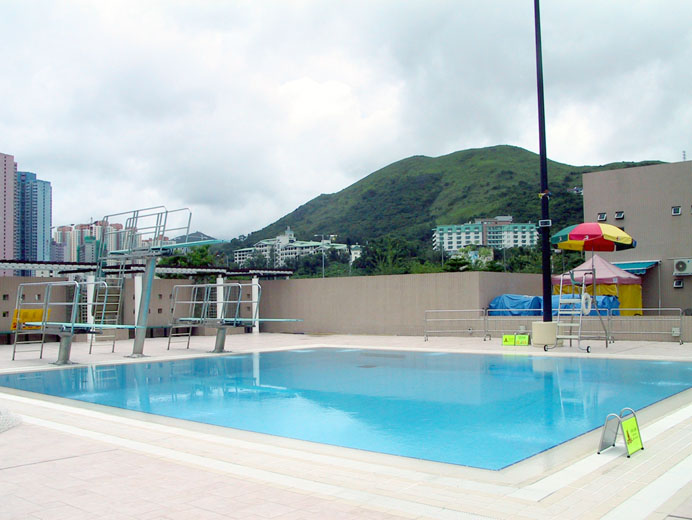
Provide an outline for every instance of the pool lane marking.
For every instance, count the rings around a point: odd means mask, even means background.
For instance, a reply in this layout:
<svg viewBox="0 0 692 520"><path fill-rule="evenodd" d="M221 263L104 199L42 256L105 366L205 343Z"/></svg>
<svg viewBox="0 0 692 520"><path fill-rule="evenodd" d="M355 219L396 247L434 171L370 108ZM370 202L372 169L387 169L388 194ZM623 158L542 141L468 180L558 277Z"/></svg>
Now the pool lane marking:
<svg viewBox="0 0 692 520"><path fill-rule="evenodd" d="M620 441L616 446L600 454L593 454L567 467L514 492L508 495L512 497L535 501L540 501L555 492L569 485L610 462L616 458L625 455L625 449ZM692 405L688 405L661 419L642 429L641 436L646 447L646 441L654 438L671 428L692 417Z"/></svg>
<svg viewBox="0 0 692 520"><path fill-rule="evenodd" d="M385 462L375 463L351 459L338 455L320 454L291 447L275 446L268 442L244 440L189 430L183 428L119 416L105 412L34 399L0 392L0 398L93 418L99 420L108 421L167 434L244 449L331 466L337 465L348 469L370 473L375 473L409 479L418 484L440 483L440 485L500 495L506 495L515 490L516 486L481 482L448 475L442 475L429 470L410 470L389 465Z"/></svg>
<svg viewBox="0 0 692 520"><path fill-rule="evenodd" d="M134 451L140 452L148 456L158 457L228 474L244 479L252 479L260 483L274 485L284 488L295 488L319 494L326 498L337 498L356 502L366 507L378 509L395 509L403 512L424 515L434 518L445 519L450 517L450 512L456 518L487 519L487 517L427 504L400 499L390 496L371 493L286 475L260 469L183 452L143 442L126 439L105 433L93 431L29 416L23 415L23 419L27 423L100 442L104 442Z"/></svg>

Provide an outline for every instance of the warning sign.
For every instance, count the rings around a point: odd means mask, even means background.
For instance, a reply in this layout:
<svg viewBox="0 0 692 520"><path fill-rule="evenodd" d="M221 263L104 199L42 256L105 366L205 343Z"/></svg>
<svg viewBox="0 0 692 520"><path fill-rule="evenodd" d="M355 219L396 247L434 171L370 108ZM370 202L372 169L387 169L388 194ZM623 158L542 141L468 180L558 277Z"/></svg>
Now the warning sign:
<svg viewBox="0 0 692 520"><path fill-rule="evenodd" d="M643 449L643 447L636 417L633 416L621 422L623 434L624 436L628 454L628 456L637 451Z"/></svg>
<svg viewBox="0 0 692 520"><path fill-rule="evenodd" d="M505 346L514 346L515 344L515 335L503 335L502 338L502 345Z"/></svg>
<svg viewBox="0 0 692 520"><path fill-rule="evenodd" d="M529 339L530 339L528 334L517 334L515 337L515 344L518 346L528 346L529 344Z"/></svg>

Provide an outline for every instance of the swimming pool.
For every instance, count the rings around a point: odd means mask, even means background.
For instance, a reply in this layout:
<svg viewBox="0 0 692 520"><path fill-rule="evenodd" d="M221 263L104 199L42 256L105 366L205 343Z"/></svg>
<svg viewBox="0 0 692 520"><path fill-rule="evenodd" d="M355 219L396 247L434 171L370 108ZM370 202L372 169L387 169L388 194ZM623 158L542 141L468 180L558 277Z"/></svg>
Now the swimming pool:
<svg viewBox="0 0 692 520"><path fill-rule="evenodd" d="M508 355L490 355L333 348L318 348L239 355L228 355L173 361L78 367L0 376L0 386L8 387L165 416L310 441L493 470L501 469L601 426L607 414L627 406L638 410L692 386L692 362L677 362Z"/></svg>

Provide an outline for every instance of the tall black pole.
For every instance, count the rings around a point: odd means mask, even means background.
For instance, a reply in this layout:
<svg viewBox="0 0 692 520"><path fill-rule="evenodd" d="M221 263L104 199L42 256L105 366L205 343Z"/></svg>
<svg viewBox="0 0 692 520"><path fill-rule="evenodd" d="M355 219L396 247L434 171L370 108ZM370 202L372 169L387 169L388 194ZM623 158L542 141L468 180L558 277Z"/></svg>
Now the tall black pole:
<svg viewBox="0 0 692 520"><path fill-rule="evenodd" d="M535 21L536 58L537 80L538 108L540 163L541 220L549 221L549 199L546 143L545 120L541 41L539 0L534 0ZM550 229L544 221L540 228L542 253L543 315L543 322L552 322L552 292L550 258L551 253L550 246Z"/></svg>

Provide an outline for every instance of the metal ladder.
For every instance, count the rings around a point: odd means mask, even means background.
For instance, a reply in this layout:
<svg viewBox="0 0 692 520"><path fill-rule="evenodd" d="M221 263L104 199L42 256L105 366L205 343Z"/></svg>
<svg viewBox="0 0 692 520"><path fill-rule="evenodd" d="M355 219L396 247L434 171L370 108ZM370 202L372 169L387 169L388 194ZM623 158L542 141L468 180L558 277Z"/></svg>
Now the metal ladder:
<svg viewBox="0 0 692 520"><path fill-rule="evenodd" d="M216 297L215 289L212 296L212 288L208 285L197 285L193 286L175 286L173 290L171 306L170 310L171 322L169 332L167 350L170 350L172 343L180 343L185 342L187 350L189 348L191 336L194 326L200 326L203 321L216 316L215 311L215 306L211 305L211 301ZM189 317L199 318L199 322L184 322L176 320L181 315ZM189 289L190 294L187 298L178 291L182 290Z"/></svg>
<svg viewBox="0 0 692 520"><path fill-rule="evenodd" d="M590 346L583 348L581 347L583 318L584 314L582 304L585 298L586 290L586 279L587 275L592 275L592 280L595 280L595 272L592 270L580 270L581 277L581 281L575 280L574 271L570 271L570 276L572 283L572 293L567 295L563 293L563 285L564 277L560 277L560 290L558 302L556 327L557 326L556 342L555 347L560 341L569 340L570 348L572 345L572 341L576 339L578 348L590 353ZM576 287L580 288L578 296L574 293Z"/></svg>
<svg viewBox="0 0 692 520"><path fill-rule="evenodd" d="M115 325L119 323L124 281L124 276L120 271L117 276L109 276L104 278L105 285L96 285L94 289L94 310L93 317L95 323L101 323L111 325ZM115 344L117 337L117 329L110 328L103 330L101 334L92 334L90 340L89 353L91 354L95 342L111 343L111 352L115 351Z"/></svg>
<svg viewBox="0 0 692 520"><path fill-rule="evenodd" d="M96 277L96 282L104 282L104 284L98 284L94 285L93 298L94 305L92 315L94 323L101 323L111 325L116 325L120 323L122 301L124 290L124 283L128 262L127 258L108 259L107 239L103 239L101 244L98 261L99 265ZM111 344L111 352L114 352L118 329L112 328L102 330L101 334L92 334L90 338L89 353L91 355L95 342ZM132 241L129 236L133 234L133 230L129 229L115 232L125 236L123 241Z"/></svg>

